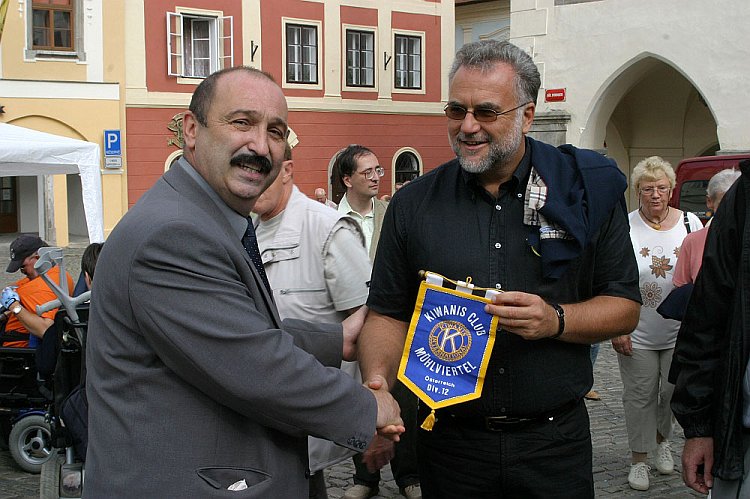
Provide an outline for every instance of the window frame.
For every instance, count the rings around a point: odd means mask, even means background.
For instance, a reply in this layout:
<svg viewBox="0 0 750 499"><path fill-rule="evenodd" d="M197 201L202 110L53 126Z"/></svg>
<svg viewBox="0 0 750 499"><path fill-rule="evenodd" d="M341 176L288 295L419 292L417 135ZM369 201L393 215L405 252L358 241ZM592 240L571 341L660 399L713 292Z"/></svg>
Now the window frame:
<svg viewBox="0 0 750 499"><path fill-rule="evenodd" d="M392 54L393 60L393 73L392 84L394 93L417 94L424 94L426 86L425 83L425 55L424 51L426 46L425 41L425 33L421 32L404 30L393 30L392 40L393 46ZM401 87L397 85L397 79L398 71L397 66L399 62L399 58L397 52L397 37L404 37L420 40L420 62L419 67L420 87ZM409 55L407 51L407 57Z"/></svg>
<svg viewBox="0 0 750 499"><path fill-rule="evenodd" d="M378 44L378 35L376 27L344 24L342 26L342 88L347 91L374 92L378 90L378 80L379 78L377 60L377 54L379 53ZM372 84L351 84L349 81L349 33L354 32L360 34L367 34L371 36L373 40L372 59ZM360 71L363 69L360 64Z"/></svg>
<svg viewBox="0 0 750 499"><path fill-rule="evenodd" d="M323 59L322 40L322 21L283 17L281 18L282 48L282 88L291 88L311 90L322 90L323 86L323 78L322 71L324 63ZM315 82L305 82L289 81L288 67L289 47L287 36L287 27L294 26L305 28L315 28L315 52L316 56L315 69L314 73L316 78ZM305 64L304 59L298 64Z"/></svg>
<svg viewBox="0 0 750 499"><path fill-rule="evenodd" d="M51 4L41 4L35 7L35 0L25 0L26 45L24 56L26 60L44 59L55 60L70 60L80 62L84 62L86 58L84 47L84 25L82 0L71 0L70 7ZM34 45L34 9L45 9L51 11L71 11L70 21L71 41L72 46L68 48L54 48L54 45L37 48ZM54 39L54 27L51 35Z"/></svg>
<svg viewBox="0 0 750 499"><path fill-rule="evenodd" d="M217 70L234 66L234 35L233 16L225 16L223 12L201 9L191 9L178 7L175 11L166 12L167 59L167 76L176 77L179 84L187 84L196 85L206 77ZM186 52L194 47L195 38L192 23L190 30L190 43L186 44L185 24L199 21L208 21L209 63L209 70L207 75L195 75L195 64L192 64L192 71L188 71ZM191 56L190 61L194 62L196 58ZM228 46L228 53L223 49Z"/></svg>

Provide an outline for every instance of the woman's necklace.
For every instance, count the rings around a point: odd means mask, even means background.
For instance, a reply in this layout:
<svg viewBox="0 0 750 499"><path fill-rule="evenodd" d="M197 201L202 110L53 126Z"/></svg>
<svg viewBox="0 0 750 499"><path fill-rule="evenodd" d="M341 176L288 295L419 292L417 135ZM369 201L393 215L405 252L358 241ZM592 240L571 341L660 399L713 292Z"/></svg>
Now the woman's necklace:
<svg viewBox="0 0 750 499"><path fill-rule="evenodd" d="M644 219L656 230L660 230L662 222L668 217L670 208L671 207L667 206L667 210L665 215L662 219L655 222L651 220L646 216L641 207L639 210Z"/></svg>

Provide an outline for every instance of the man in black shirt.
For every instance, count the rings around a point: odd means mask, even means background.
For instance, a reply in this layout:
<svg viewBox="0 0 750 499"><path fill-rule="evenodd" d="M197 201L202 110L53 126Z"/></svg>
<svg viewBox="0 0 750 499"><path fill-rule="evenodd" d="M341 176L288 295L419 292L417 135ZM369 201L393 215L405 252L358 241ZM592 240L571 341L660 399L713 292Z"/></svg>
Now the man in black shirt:
<svg viewBox="0 0 750 499"><path fill-rule="evenodd" d="M530 56L508 42L482 41L466 45L459 51L449 77L448 134L457 158L405 186L394 195L383 224L368 301L370 312L358 344L364 380L381 373L393 384L419 285L418 271L425 270L502 291L485 310L499 317L499 327L480 399L437 410L433 431L418 430L420 478L425 498L540 497L593 497L592 454L587 412L582 399L593 383L589 344L631 332L638 321L640 297L637 270L630 242L623 193L627 182L614 162L594 152L567 146L556 148L525 137L533 121L540 76ZM429 412L421 406L421 418Z"/></svg>

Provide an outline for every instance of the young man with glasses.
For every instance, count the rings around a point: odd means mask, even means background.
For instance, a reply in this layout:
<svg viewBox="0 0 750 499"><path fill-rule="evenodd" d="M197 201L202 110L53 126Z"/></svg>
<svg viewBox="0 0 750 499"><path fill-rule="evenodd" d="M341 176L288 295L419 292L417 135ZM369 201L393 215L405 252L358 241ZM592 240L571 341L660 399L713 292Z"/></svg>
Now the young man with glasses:
<svg viewBox="0 0 750 499"><path fill-rule="evenodd" d="M449 94L446 109L448 136L457 158L412 181L391 202L384 221L367 304L370 309L357 346L364 380L379 374L394 380L419 291L419 270L432 271L454 280L468 280L477 286L502 290L484 310L497 316L499 323L480 398L436 410L430 431L417 428L417 452L423 498L470 498L525 497L593 498L592 448L587 410L583 398L593 384L589 345L630 331L637 325L640 298L636 261L628 243L628 221L624 202L625 178L613 161L595 152L569 146L553 147L525 136L531 129L540 82L539 71L528 53L507 42L489 40L466 44L458 53L449 75ZM420 404L417 421L425 421L430 409ZM365 462L379 458L371 452L364 453Z"/></svg>
<svg viewBox="0 0 750 499"><path fill-rule="evenodd" d="M387 203L377 198L379 187L380 179L385 173L374 153L366 147L354 144L340 151L334 163L334 171L338 172L340 180L346 191L338 206L338 211L355 219L359 223L363 230L370 259L374 260L383 218L387 207Z"/></svg>

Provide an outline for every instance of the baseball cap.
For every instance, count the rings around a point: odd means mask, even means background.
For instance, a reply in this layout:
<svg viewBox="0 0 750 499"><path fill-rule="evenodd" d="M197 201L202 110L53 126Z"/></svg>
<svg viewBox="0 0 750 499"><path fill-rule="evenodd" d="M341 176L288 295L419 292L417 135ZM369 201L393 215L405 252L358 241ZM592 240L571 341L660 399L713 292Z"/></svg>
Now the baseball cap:
<svg viewBox="0 0 750 499"><path fill-rule="evenodd" d="M14 273L20 269L24 260L29 256L35 253L39 248L49 246L46 242L37 236L27 235L21 235L10 244L10 258L11 260L6 270L9 273Z"/></svg>

